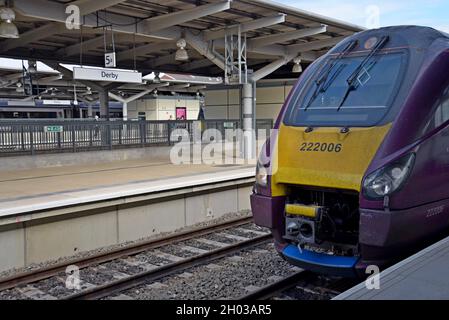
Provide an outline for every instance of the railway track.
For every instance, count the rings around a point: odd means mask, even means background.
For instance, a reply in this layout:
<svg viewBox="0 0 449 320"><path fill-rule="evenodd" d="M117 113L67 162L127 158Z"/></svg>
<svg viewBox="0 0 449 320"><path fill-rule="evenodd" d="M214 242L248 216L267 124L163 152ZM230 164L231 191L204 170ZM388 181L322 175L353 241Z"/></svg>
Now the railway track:
<svg viewBox="0 0 449 320"><path fill-rule="evenodd" d="M359 281L355 279L332 278L318 275L310 271L300 270L292 275L288 276L255 291L249 293L239 298L242 301L279 299L284 300L296 300L298 294L304 295L304 293L314 296L314 299L318 299L329 300L356 285Z"/></svg>
<svg viewBox="0 0 449 320"><path fill-rule="evenodd" d="M271 234L266 230L258 227L251 223L251 218L232 220L225 223L178 234L166 238L141 243L81 259L73 260L34 271L16 275L8 278L0 279L0 299L9 298L38 300L42 299L93 300L115 298L131 298L126 293L149 284L174 279L181 274L207 265L214 261L266 247L271 242ZM279 277L266 286L252 291L239 299L242 300L301 299L309 297L311 299L330 299L353 285L339 279L330 279L299 269L283 277ZM66 269L70 266L77 266L82 287L77 290L67 289L65 283L67 278ZM238 288L239 282L234 284Z"/></svg>
<svg viewBox="0 0 449 320"><path fill-rule="evenodd" d="M17 290L19 295L32 299L100 299L139 285L143 283L173 274L189 268L215 260L226 256L271 241L271 236L267 231L253 225L250 218L243 218L210 227L179 234L159 240L146 242L85 258L70 261L31 272L24 273L0 280L0 293ZM65 287L66 268L74 265L79 269L82 282L82 288L74 293ZM99 278L99 282L93 279L90 284L89 279Z"/></svg>
<svg viewBox="0 0 449 320"><path fill-rule="evenodd" d="M215 260L225 257L232 254L267 242L271 240L271 235L263 235L240 242L202 254L160 267L156 269L145 272L126 278L122 279L83 291L67 297L68 300L92 300L101 299L124 291L128 289L133 288L146 283L152 281L178 273L190 268L208 263Z"/></svg>

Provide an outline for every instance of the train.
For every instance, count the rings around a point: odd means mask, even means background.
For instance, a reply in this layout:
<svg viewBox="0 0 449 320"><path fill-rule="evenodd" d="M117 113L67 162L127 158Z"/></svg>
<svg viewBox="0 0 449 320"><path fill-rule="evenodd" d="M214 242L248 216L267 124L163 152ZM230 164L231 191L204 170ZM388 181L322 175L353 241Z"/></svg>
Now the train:
<svg viewBox="0 0 449 320"><path fill-rule="evenodd" d="M81 101L77 106L73 105L71 101L67 100L42 100L30 101L10 100L0 99L0 120L21 119L85 119L89 118L88 105ZM109 104L111 118L122 118L122 114L123 104L119 102L110 101ZM97 103L92 105L93 115L99 115L99 103Z"/></svg>
<svg viewBox="0 0 449 320"><path fill-rule="evenodd" d="M263 147L257 162L256 180L251 197L251 206L255 224L271 229L276 249L285 260L304 269L324 274L348 277L364 277L372 265L382 270L432 238L447 232L449 225L449 35L429 27L413 26L396 26L363 31L346 38L310 65L299 78L282 107L273 132Z"/></svg>

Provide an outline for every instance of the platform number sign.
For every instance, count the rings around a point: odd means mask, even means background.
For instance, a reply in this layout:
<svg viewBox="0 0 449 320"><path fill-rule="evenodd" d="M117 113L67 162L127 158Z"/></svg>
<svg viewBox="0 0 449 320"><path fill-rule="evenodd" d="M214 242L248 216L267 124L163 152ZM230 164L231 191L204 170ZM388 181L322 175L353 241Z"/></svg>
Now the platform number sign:
<svg viewBox="0 0 449 320"><path fill-rule="evenodd" d="M114 52L110 52L112 53L105 53L105 67L108 68L115 68L116 66L116 53Z"/></svg>

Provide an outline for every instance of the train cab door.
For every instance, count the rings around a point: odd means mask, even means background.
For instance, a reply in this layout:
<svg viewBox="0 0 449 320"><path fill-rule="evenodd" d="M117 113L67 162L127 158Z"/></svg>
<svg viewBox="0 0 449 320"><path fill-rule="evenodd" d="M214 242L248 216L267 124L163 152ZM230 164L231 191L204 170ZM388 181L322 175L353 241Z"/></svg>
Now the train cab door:
<svg viewBox="0 0 449 320"><path fill-rule="evenodd" d="M449 189L447 186L449 179L449 86L448 86L433 107L423 134L428 134L437 129L437 133L422 143L419 153L422 163L418 166L421 168L426 168L426 171L421 172L422 192L421 196L428 201L436 201L449 198Z"/></svg>
<svg viewBox="0 0 449 320"><path fill-rule="evenodd" d="M429 126L428 124L427 132L434 129L442 128L441 132L434 138L436 139L432 145L432 158L438 161L439 165L449 170L449 86L442 96L438 101L436 108L432 109L434 110L431 116Z"/></svg>

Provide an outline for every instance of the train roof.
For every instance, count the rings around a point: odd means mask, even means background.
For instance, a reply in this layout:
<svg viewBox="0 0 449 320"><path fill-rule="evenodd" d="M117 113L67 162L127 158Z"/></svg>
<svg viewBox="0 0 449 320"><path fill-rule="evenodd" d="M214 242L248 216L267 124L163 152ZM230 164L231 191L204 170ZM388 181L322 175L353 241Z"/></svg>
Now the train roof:
<svg viewBox="0 0 449 320"><path fill-rule="evenodd" d="M368 30L360 32L354 35L354 37L367 34L374 33L386 33L395 35L399 35L409 40L409 41L415 39L415 41L424 41L428 40L433 41L439 38L449 38L449 34L438 30L431 27L424 26L410 25L401 25L399 26L392 26L384 27L376 29Z"/></svg>
<svg viewBox="0 0 449 320"><path fill-rule="evenodd" d="M330 53L333 54L340 52L345 47L347 42L356 39L367 39L370 37L380 37L384 35L390 36L390 40L387 46L392 47L400 47L429 48L433 42L439 39L449 39L449 34L443 32L430 27L410 25L403 25L399 26L390 26L362 31L347 38L334 48Z"/></svg>

